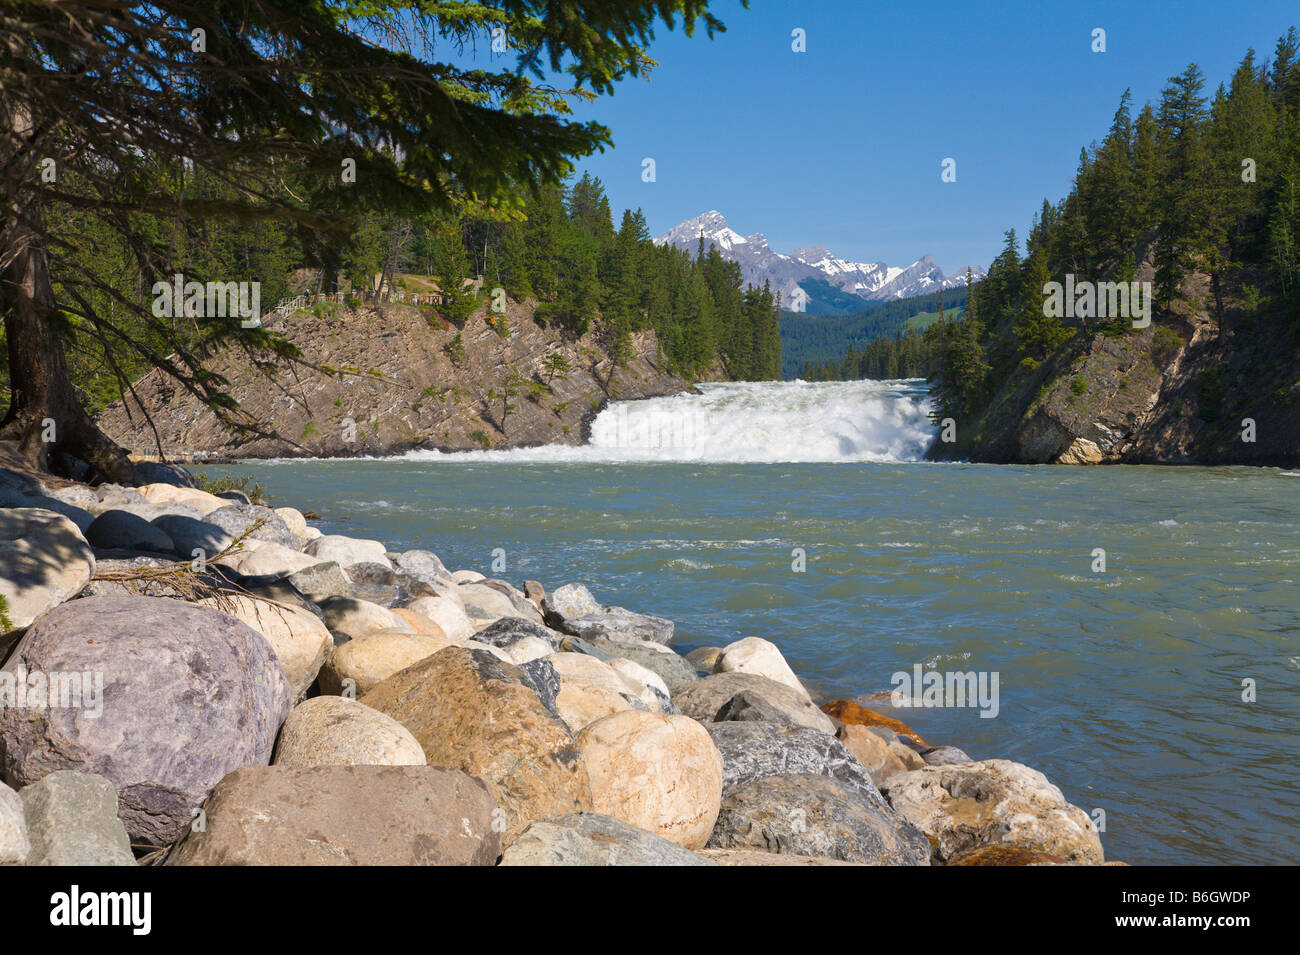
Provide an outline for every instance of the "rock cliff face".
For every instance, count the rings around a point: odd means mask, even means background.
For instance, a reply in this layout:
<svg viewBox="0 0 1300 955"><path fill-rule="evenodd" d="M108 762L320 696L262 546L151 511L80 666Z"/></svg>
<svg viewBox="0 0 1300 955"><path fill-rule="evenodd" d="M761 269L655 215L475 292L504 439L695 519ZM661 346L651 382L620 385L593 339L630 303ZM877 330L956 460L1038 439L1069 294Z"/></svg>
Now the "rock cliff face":
<svg viewBox="0 0 1300 955"><path fill-rule="evenodd" d="M957 421L957 441L932 445L929 457L999 463L1247 464L1292 467L1300 464L1300 335L1293 316L1246 309L1229 288L1222 322L1216 318L1205 276L1192 276L1183 288L1185 304L1179 313L1158 314L1150 327L1114 335L1099 332L1076 340L1037 369L1015 368L971 421Z"/></svg>
<svg viewBox="0 0 1300 955"><path fill-rule="evenodd" d="M459 331L427 311L400 304L351 308L331 302L264 322L296 343L311 366L273 368L269 376L232 350L214 356L206 367L226 377L242 411L274 436L232 436L194 396L156 370L136 384L134 396L103 411L98 422L110 436L138 455L158 454L158 442L168 457L245 457L338 456L394 454L418 448L461 450L582 442L589 422L607 401L675 394L692 388L692 384L667 370L653 332L634 337L630 358L616 368L594 334L568 340L534 320L532 303L509 302L504 317L479 311ZM551 354L562 355L569 371L551 375L542 362Z"/></svg>

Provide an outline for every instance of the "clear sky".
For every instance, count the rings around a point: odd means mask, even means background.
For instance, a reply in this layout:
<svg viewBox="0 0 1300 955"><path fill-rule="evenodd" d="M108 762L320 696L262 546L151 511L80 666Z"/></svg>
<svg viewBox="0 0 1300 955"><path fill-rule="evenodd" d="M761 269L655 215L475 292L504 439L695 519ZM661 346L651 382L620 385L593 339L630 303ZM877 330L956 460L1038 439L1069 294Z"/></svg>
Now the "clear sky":
<svg viewBox="0 0 1300 955"><path fill-rule="evenodd" d="M1276 40L1291 24L1300 27L1300 4L1292 0L985 0L754 2L748 11L732 0L712 5L729 29L712 40L660 30L650 53L660 64L649 80L631 80L577 115L610 126L616 147L580 163L604 181L617 217L624 207L642 207L653 234L710 209L718 209L739 233L763 232L778 252L821 243L844 258L904 265L929 252L949 275L967 264L988 265L1009 226L1023 234L1044 197L1055 201L1068 192L1080 147L1104 136L1124 88L1132 86L1135 103L1156 102L1168 77L1198 62L1211 89L1226 80L1249 47L1270 58ZM942 183L940 163L956 158L957 182ZM791 30L806 30L807 53L792 52ZM1106 53L1091 52L1093 28L1106 29ZM655 158L657 181L641 181L644 157Z"/></svg>

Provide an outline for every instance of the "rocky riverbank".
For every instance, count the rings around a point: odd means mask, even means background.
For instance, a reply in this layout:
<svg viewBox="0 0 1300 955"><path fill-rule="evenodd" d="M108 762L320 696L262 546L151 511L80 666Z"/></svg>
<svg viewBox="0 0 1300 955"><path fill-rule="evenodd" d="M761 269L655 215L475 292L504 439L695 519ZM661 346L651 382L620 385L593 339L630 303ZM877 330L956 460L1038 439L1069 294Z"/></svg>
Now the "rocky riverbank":
<svg viewBox="0 0 1300 955"><path fill-rule="evenodd" d="M500 315L481 308L460 329L415 306L400 304L351 305L329 301L266 318L265 328L283 335L301 349L301 361L267 369L233 347L211 356L204 367L227 381L241 419L257 427L252 433L232 434L209 408L158 369L134 383L128 397L104 410L96 421L109 436L138 456L165 453L171 460L400 454L417 448L456 451L584 442L590 421L608 401L672 395L693 389L692 383L668 369L653 331L634 335L621 362L612 361L602 340L594 332L572 339L535 319L535 302L510 300ZM726 377L720 366L708 370L707 378Z"/></svg>
<svg viewBox="0 0 1300 955"><path fill-rule="evenodd" d="M217 496L190 486L174 483L96 487L0 474L0 593L5 597L0 660L0 865L388 864L545 865L899 865L1102 864L1103 849L1091 819L1038 771L1004 759L973 759L956 747L925 742L911 728L852 701L815 701L773 643L754 637L678 655L671 620L602 602L582 584L492 579L470 569L449 570L430 550L390 551L382 542L322 533L296 509L256 506L236 491Z"/></svg>

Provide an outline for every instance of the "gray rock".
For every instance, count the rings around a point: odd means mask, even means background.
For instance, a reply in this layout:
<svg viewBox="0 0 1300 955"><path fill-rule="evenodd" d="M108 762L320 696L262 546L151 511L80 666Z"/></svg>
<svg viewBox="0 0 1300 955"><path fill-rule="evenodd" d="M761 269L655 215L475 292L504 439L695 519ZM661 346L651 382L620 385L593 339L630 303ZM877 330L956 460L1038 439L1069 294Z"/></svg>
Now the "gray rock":
<svg viewBox="0 0 1300 955"><path fill-rule="evenodd" d="M95 496L101 503L111 505L123 505L128 506L149 504L147 499L135 489L115 484L102 484L93 489Z"/></svg>
<svg viewBox="0 0 1300 955"><path fill-rule="evenodd" d="M173 541L175 553L185 558L191 558L196 549L201 551L206 559L213 557L231 544L233 540L232 536L219 526L206 521L175 514L167 514L154 519L152 524L162 531Z"/></svg>
<svg viewBox="0 0 1300 955"><path fill-rule="evenodd" d="M57 770L70 769L106 776L118 789L120 815L134 844L167 845L176 839L213 787L225 774L242 765L269 763L276 734L290 707L289 684L268 640L232 616L175 600L150 597L104 596L73 600L43 615L28 630L2 669L13 674L20 665L30 672L102 675L102 698L95 704L86 696L80 706L0 707L0 775L12 785L26 786ZM102 710L96 718L87 718L91 708Z"/></svg>
<svg viewBox="0 0 1300 955"><path fill-rule="evenodd" d="M174 549L174 542L166 532L142 517L124 510L109 510L100 514L91 524L86 532L86 540L95 548L147 551L157 553L171 553Z"/></svg>
<svg viewBox="0 0 1300 955"><path fill-rule="evenodd" d="M96 567L95 555L79 529L65 516L43 508L0 508L0 592L5 596L8 617L14 629L28 626L41 614L78 595L89 583Z"/></svg>
<svg viewBox="0 0 1300 955"><path fill-rule="evenodd" d="M664 682L671 694L675 694L680 687L700 679L694 666L676 653L668 653L631 641L616 641L603 638L598 638L584 642L610 657L617 657L630 660L657 674ZM569 637L569 641L580 641L580 638Z"/></svg>
<svg viewBox="0 0 1300 955"><path fill-rule="evenodd" d="M561 629L560 624L567 619L601 611L601 606L590 592L583 584L563 584L545 597L542 609L548 625Z"/></svg>
<svg viewBox="0 0 1300 955"><path fill-rule="evenodd" d="M943 766L948 765L956 765L973 762L971 758L963 751L956 747L945 745L928 750L920 755L927 765Z"/></svg>
<svg viewBox="0 0 1300 955"><path fill-rule="evenodd" d="M361 562L348 565L347 573L355 585L377 587L397 587L399 580L399 575L389 566L375 562Z"/></svg>
<svg viewBox="0 0 1300 955"><path fill-rule="evenodd" d="M22 800L17 792L0 781L0 867L23 864L30 854L30 846Z"/></svg>
<svg viewBox="0 0 1300 955"><path fill-rule="evenodd" d="M676 866L710 865L714 863L660 836L608 816L592 813L572 813L532 824L505 850L500 865L505 866Z"/></svg>
<svg viewBox="0 0 1300 955"><path fill-rule="evenodd" d="M436 555L429 551L416 549L403 552L399 554L389 554L388 557L398 571L404 574L428 582L439 581L455 585L454 578Z"/></svg>
<svg viewBox="0 0 1300 955"><path fill-rule="evenodd" d="M557 697L561 687L561 680L553 665L543 657L517 665L525 676L525 682L535 690L546 708L553 713L557 712Z"/></svg>
<svg viewBox="0 0 1300 955"><path fill-rule="evenodd" d="M214 510L204 517L207 522L218 526L233 537L238 537L255 524L261 522L260 526L250 535L252 539L267 541L297 550L301 548L301 543L282 518L269 508L245 503L235 503Z"/></svg>
<svg viewBox="0 0 1300 955"><path fill-rule="evenodd" d="M770 702L758 692L753 690L745 690L732 697L720 707L713 719L714 723L767 721L794 726L795 724L784 710Z"/></svg>
<svg viewBox="0 0 1300 955"><path fill-rule="evenodd" d="M570 635L564 635L560 640L561 651L581 653L594 657L602 662L606 662L613 658L610 654L598 648L590 642Z"/></svg>
<svg viewBox="0 0 1300 955"><path fill-rule="evenodd" d="M723 761L723 796L739 785L764 777L793 774L817 774L837 779L849 785L865 799L882 809L888 807L870 777L869 772L844 746L837 738L810 728L787 723L763 722L724 722L704 724Z"/></svg>
<svg viewBox="0 0 1300 955"><path fill-rule="evenodd" d="M250 498L245 492L235 489L231 489L215 493L215 496L241 504L249 505L252 503Z"/></svg>
<svg viewBox="0 0 1300 955"><path fill-rule="evenodd" d="M135 469L138 482L143 485L159 483L169 484L180 487L198 488L198 482L192 473L178 464L167 462L136 462Z"/></svg>
<svg viewBox="0 0 1300 955"><path fill-rule="evenodd" d="M712 722L723 706L737 694L746 691L756 694L794 723L811 727L834 736L836 724L804 695L788 686L756 674L740 672L727 672L707 676L681 687L672 694L674 702L684 714L702 722Z"/></svg>
<svg viewBox="0 0 1300 955"><path fill-rule="evenodd" d="M221 779L205 805L206 825L204 832L191 831L166 860L166 865L495 865L503 838L496 822L499 807L484 783L456 769L428 766L346 765L342 766L246 766Z"/></svg>
<svg viewBox="0 0 1300 955"><path fill-rule="evenodd" d="M329 561L314 565L286 576L284 580L315 602L333 596L352 596L353 584L351 579L337 562Z"/></svg>
<svg viewBox="0 0 1300 955"><path fill-rule="evenodd" d="M611 606L596 612L577 617L566 617L561 628L566 632L591 641L600 637L613 641L626 640L638 640L667 645L671 642L674 630L673 622L664 618L633 612L621 607Z"/></svg>
<svg viewBox="0 0 1300 955"><path fill-rule="evenodd" d="M126 829L118 815L118 796L112 782L102 776L66 770L51 773L39 781L23 788L21 794L31 845L27 865L64 866L132 866L136 864Z"/></svg>
<svg viewBox="0 0 1300 955"><path fill-rule="evenodd" d="M930 845L922 831L904 821L888 807L866 800L858 789L842 780L818 774L769 775L737 786L726 795L707 847L749 849L806 856L816 856L877 865L929 865Z"/></svg>
<svg viewBox="0 0 1300 955"><path fill-rule="evenodd" d="M473 636L476 641L503 649L510 647L526 637L531 636L542 640L554 651L559 651L560 635L544 626L519 617L502 617L483 630Z"/></svg>

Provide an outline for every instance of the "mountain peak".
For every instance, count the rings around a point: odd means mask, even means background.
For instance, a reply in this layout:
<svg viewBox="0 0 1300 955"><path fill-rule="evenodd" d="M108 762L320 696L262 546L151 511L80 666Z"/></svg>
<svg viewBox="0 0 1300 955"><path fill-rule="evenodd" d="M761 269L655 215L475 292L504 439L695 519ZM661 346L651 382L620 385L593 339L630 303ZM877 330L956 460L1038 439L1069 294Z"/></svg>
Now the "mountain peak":
<svg viewBox="0 0 1300 955"><path fill-rule="evenodd" d="M905 267L889 266L883 262L863 263L840 259L821 244L798 249L787 255L771 250L762 232L743 237L733 230L719 210L710 210L679 224L656 238L655 243L672 245L694 255L702 237L706 250L712 245L724 258L740 263L744 280L750 285L761 286L767 282L789 302L803 283L811 283L805 292L830 284L839 296L836 311L855 311L858 303L907 297L965 285L965 269L952 278L947 278L928 253ZM984 270L977 267L972 270L977 279L983 277Z"/></svg>

